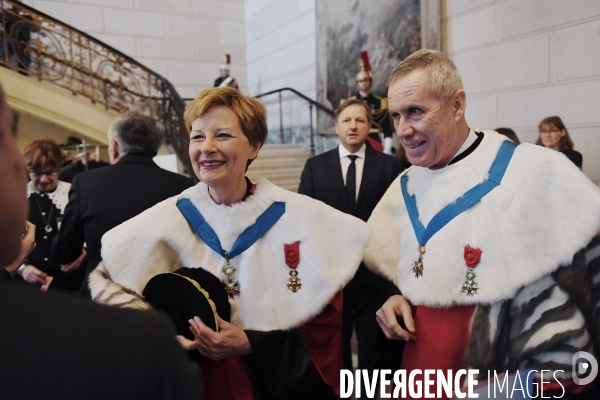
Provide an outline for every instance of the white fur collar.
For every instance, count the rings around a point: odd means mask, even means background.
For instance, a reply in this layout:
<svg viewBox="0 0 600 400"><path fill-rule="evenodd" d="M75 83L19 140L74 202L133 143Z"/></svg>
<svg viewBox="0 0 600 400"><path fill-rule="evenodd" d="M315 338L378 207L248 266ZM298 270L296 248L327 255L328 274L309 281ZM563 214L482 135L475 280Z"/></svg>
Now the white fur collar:
<svg viewBox="0 0 600 400"><path fill-rule="evenodd" d="M55 191L48 193L46 193L56 207L60 210L61 214L64 213L64 210L68 201L68 195L71 185L69 182L58 181L57 187ZM40 193L34 189L31 180L27 185L27 198L29 198L32 193Z"/></svg>
<svg viewBox="0 0 600 400"><path fill-rule="evenodd" d="M203 268L223 280L225 276L221 270L225 263L224 259L202 242L192 231L175 205L178 198L189 198L217 234L224 248L229 249L240 234L274 201L283 201L286 205L286 212L276 224L253 246L230 261L238 270L235 277L241 285L241 295L230 301L232 308L232 323L242 328L259 330L290 329L301 325L319 313L331 299L355 274L372 233L365 223L311 198L286 191L265 180L259 180L254 194L245 201L229 206L215 204L209 196L207 187L203 182L177 196L166 200L108 232L102 239L102 257L106 268L115 282L140 293L149 279L157 274L172 271L182 266ZM303 287L294 294L286 287L290 269L285 263L284 244L289 244L300 241L300 262L297 269ZM102 289L97 283L92 285L92 294L99 293Z"/></svg>
<svg viewBox="0 0 600 400"><path fill-rule="evenodd" d="M433 306L450 306L456 304L490 303L513 297L518 289L571 262L574 253L584 247L598 231L600 224L600 190L562 154L535 145L523 144L517 147L501 184L475 205L453 220L428 241L424 258L424 275L417 280L411 270L418 257L417 242L401 193L399 179L394 182L374 211L368 223L374 230L373 238L366 253L365 261L370 268L397 282L402 292L412 303ZM413 167L406 172L409 177L408 192L416 197L421 222L425 226L439 210L461 197L464 192L484 180L500 146L506 138L491 131L485 131L482 143L473 153L457 163L439 170ZM483 250L479 265L474 270L480 293L470 297L461 291L467 269L463 253L466 245Z"/></svg>

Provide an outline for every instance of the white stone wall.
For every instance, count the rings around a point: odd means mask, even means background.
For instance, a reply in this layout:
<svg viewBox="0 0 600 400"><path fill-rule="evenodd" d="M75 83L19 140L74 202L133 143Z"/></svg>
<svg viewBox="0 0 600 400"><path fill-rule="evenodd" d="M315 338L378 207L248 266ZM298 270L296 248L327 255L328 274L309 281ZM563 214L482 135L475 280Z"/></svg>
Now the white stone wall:
<svg viewBox="0 0 600 400"><path fill-rule="evenodd" d="M254 95L285 87L292 87L312 99L316 99L316 31L315 0L245 0L248 80L248 94ZM283 92L283 128L309 126L309 111L307 102L288 92ZM267 108L269 129L271 133L279 130L280 124L278 95L272 95L262 99ZM296 140L296 136L287 131L285 140Z"/></svg>
<svg viewBox="0 0 600 400"><path fill-rule="evenodd" d="M219 73L219 67L226 52L232 55L231 73L237 80L242 90L247 90L246 45L244 14L244 0L24 0L25 3L43 12L93 36L140 62L168 79L176 88L182 97L195 97L200 90L212 86Z"/></svg>
<svg viewBox="0 0 600 400"><path fill-rule="evenodd" d="M455 62L461 72L467 95L467 120L471 126L483 129L492 129L502 126L513 128L523 142L534 142L537 137L537 123L546 116L557 115L563 119L575 144L575 149L583 154L583 172L594 181L600 180L600 0L442 0L443 8L442 26L444 49Z"/></svg>

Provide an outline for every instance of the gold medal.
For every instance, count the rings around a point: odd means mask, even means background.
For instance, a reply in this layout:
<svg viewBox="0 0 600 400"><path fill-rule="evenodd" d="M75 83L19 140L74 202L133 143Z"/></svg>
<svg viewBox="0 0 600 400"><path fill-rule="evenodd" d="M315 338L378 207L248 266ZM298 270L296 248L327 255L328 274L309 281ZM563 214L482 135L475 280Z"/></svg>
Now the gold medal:
<svg viewBox="0 0 600 400"><path fill-rule="evenodd" d="M287 285L288 289L295 293L296 292L300 289L301 289L302 285L300 278L298 278L298 274L296 270L294 269L289 272L291 278L288 279L288 281Z"/></svg>
<svg viewBox="0 0 600 400"><path fill-rule="evenodd" d="M419 276L423 276L424 265L423 264L423 256L426 252L426 244L424 244L418 246L419 255L418 260L414 263L413 272L418 280Z"/></svg>
<svg viewBox="0 0 600 400"><path fill-rule="evenodd" d="M478 292L478 285L476 281L474 281L475 276L477 275L473 272L473 268L468 268L468 270L466 274L466 279L464 283L463 284L462 292L466 293L467 295L471 297Z"/></svg>
<svg viewBox="0 0 600 400"><path fill-rule="evenodd" d="M228 277L223 282L224 287L226 292L230 298L234 298L234 295L239 295L241 286L238 281L234 281L233 276L237 269L233 266L229 264L229 260L227 258L227 265L222 268L222 272Z"/></svg>

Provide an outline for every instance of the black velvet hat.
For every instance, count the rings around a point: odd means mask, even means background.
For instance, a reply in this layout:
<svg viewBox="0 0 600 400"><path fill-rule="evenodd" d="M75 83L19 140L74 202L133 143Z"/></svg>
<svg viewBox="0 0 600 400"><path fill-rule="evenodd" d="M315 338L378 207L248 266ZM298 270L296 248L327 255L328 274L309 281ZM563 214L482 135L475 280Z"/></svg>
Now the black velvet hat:
<svg viewBox="0 0 600 400"><path fill-rule="evenodd" d="M175 324L178 333L193 341L194 337L190 329L189 320L197 315L209 327L215 331L218 331L217 314L224 320L229 322L231 311L227 294L221 281L210 273L200 268L182 268L172 273L166 273L157 275L148 282L142 293L149 304L157 309L167 313Z"/></svg>

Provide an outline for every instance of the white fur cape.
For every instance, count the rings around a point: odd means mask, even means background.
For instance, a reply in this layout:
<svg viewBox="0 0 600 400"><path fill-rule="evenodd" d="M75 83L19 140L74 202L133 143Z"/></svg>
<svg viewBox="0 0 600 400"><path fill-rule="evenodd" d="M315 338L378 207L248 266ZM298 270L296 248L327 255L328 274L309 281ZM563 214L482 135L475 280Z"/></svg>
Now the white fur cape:
<svg viewBox="0 0 600 400"><path fill-rule="evenodd" d="M520 288L571 262L573 255L587 244L598 231L600 224L600 191L578 168L561 153L530 144L521 144L516 149L501 184L490 192L479 202L455 218L433 236L426 245L423 276L417 279L411 271L418 258L418 244L402 195L399 177L390 187L372 214L367 224L373 229L373 237L365 255L365 262L369 268L396 282L405 297L414 304L441 307L463 304L491 303L513 297ZM438 170L412 166L407 172L409 179L407 189L410 195L415 195L420 220L425 227L436 213L448 204L454 202L468 190L488 177L488 171L505 137L491 131L486 131L482 142L474 152L457 163ZM467 269L464 257L464 248L468 245L482 250L480 262L474 270L480 291L471 298L461 291Z"/></svg>
<svg viewBox="0 0 600 400"><path fill-rule="evenodd" d="M89 281L93 296L101 300L118 285L140 294L150 278L158 274L172 271L182 267L203 268L222 280L226 277L222 271L225 260L205 244L193 232L175 204L179 198L189 198L217 234L224 249L230 249L238 236L249 226L275 201L285 201L286 211L277 223L249 249L230 261L238 269L234 277L241 285L240 295L230 301L232 308L232 323L241 328L264 331L296 328L319 314L332 298L355 274L371 236L371 231L363 221L338 211L316 200L284 190L263 179L257 182L255 193L246 200L231 206L216 205L210 197L206 184L201 183L177 196L166 200L108 232L102 239L102 263L92 274ZM300 260L297 270L303 287L295 293L286 288L290 269L285 263L284 245L300 241ZM116 302L129 302L124 291Z"/></svg>

